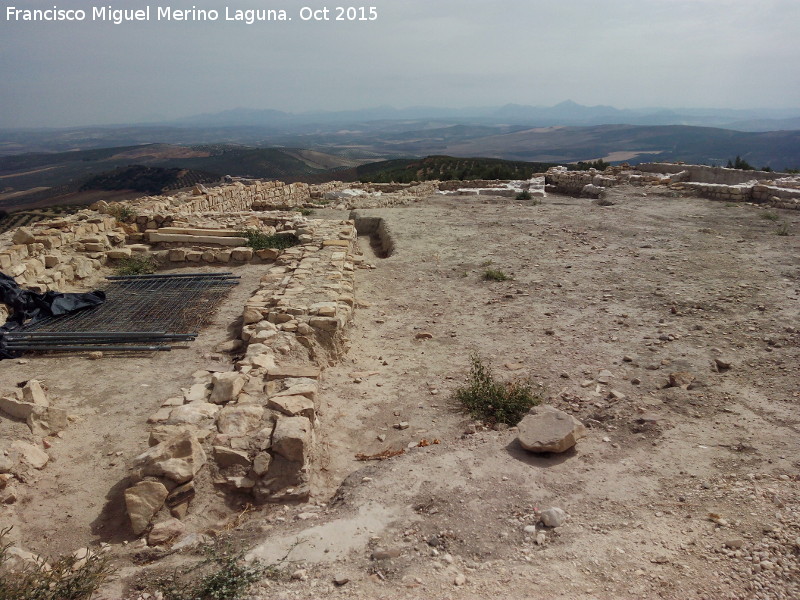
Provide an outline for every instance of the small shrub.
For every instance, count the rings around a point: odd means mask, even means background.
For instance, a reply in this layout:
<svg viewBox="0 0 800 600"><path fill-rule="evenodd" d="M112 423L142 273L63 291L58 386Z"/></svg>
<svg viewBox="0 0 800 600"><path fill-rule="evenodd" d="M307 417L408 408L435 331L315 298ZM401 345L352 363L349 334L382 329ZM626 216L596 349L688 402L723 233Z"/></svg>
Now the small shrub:
<svg viewBox="0 0 800 600"><path fill-rule="evenodd" d="M309 216L313 214L315 210L308 208L302 208L297 211L298 212L304 216Z"/></svg>
<svg viewBox="0 0 800 600"><path fill-rule="evenodd" d="M206 559L189 568L178 569L170 575L157 578L153 584L163 596L164 600L236 600L243 597L243 595L251 585L265 577L276 579L281 573L273 567L267 567L256 561L252 563L246 562L241 554L227 552L220 554L214 548L208 551Z"/></svg>
<svg viewBox="0 0 800 600"><path fill-rule="evenodd" d="M789 224L786 222L782 222L778 227L776 231L776 235L781 236L788 236L789 234Z"/></svg>
<svg viewBox="0 0 800 600"><path fill-rule="evenodd" d="M500 270L488 269L484 272L483 279L489 281L506 281L512 278Z"/></svg>
<svg viewBox="0 0 800 600"><path fill-rule="evenodd" d="M123 223L136 217L137 213L135 209L129 205L125 204L119 204L121 205L116 205L109 208L109 213L116 218L119 223Z"/></svg>
<svg viewBox="0 0 800 600"><path fill-rule="evenodd" d="M760 218L765 219L763 220L775 221L779 220L779 216L777 214L767 211L765 212L760 213Z"/></svg>
<svg viewBox="0 0 800 600"><path fill-rule="evenodd" d="M528 190L524 190L520 192L515 196L516 201L517 200L530 200L532 197Z"/></svg>
<svg viewBox="0 0 800 600"><path fill-rule="evenodd" d="M4 573L0 580L0 600L89 600L106 579L116 571L111 565L108 557L103 554L90 554L82 565L76 567L80 559L72 555L65 555L49 563L31 564L19 571ZM0 531L0 565L8 559L7 552L11 545L3 542L11 527Z"/></svg>
<svg viewBox="0 0 800 600"><path fill-rule="evenodd" d="M143 275L155 273L157 265L152 257L148 256L133 256L119 260L116 269L116 274L121 276L136 275Z"/></svg>
<svg viewBox="0 0 800 600"><path fill-rule="evenodd" d="M505 423L509 425L515 425L520 421L530 408L540 403L541 399L535 393L529 381L515 381L507 383L498 382L494 378L489 367L485 365L479 356L473 355L471 359L471 369L465 386L458 388L454 393L455 400L475 418L490 424L499 423Z"/></svg>
<svg viewBox="0 0 800 600"><path fill-rule="evenodd" d="M256 229L249 229L238 233L247 239L247 245L255 250L268 249L283 249L297 245L300 243L298 238L293 235L269 235Z"/></svg>

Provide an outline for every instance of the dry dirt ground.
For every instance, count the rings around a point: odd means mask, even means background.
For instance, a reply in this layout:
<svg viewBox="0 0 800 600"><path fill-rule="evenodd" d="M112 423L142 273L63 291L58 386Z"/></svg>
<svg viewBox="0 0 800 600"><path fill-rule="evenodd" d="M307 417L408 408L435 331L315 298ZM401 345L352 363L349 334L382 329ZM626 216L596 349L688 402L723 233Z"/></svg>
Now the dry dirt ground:
<svg viewBox="0 0 800 600"><path fill-rule="evenodd" d="M258 508L229 523L234 542L254 557L296 574L297 579L261 582L250 593L252 600L307 598L531 598L708 598L800 598L800 415L800 215L791 211L769 210L789 224L790 236L775 235L778 226L763 209L681 197L644 188L616 188L610 195L613 207L553 194L536 207L505 198L435 197L407 207L363 212L386 219L397 249L389 258L368 257L376 268L357 271L358 306L343 361L324 370L319 419L314 498L301 506ZM70 398L79 417L22 503L21 540L34 551L68 551L92 541L129 539L122 513L104 498L124 476L124 463L143 449L145 418L210 359L209 348L225 338L250 289L218 313L215 329L179 355L91 362L78 358L31 358L27 364L0 363L2 389L35 375L46 380L52 392ZM588 436L566 455L536 456L519 448L515 431L479 428L450 401L453 390L464 383L472 354L479 354L499 379L530 378L546 402L572 413L589 426ZM124 587L142 578L123 562L133 553L120 551L121 576L100 598L139 597ZM531 532L537 509L559 506L571 515L564 526ZM693 389L665 388L672 371L694 374ZM386 461L359 462L354 455L406 450ZM486 269L501 270L513 278L502 283L483 280ZM596 382L602 369L613 373L606 385ZM227 516L222 510L207 521L222 524ZM714 359L731 366L720 373ZM431 445L410 449L424 438Z"/></svg>

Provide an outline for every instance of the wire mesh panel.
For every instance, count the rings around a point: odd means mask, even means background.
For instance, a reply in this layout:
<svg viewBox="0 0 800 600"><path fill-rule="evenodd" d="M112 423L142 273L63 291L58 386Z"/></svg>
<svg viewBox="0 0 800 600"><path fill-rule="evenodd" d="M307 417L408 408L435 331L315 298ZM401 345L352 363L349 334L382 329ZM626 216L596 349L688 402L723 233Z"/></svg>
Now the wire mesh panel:
<svg viewBox="0 0 800 600"><path fill-rule="evenodd" d="M83 349L105 346L109 349L123 349L154 350L169 349L169 342L193 340L199 329L208 324L215 310L232 286L238 283L239 277L224 273L199 273L109 277L110 282L106 290L106 301L101 305L58 317L50 317L31 324L6 336L9 348L19 350Z"/></svg>

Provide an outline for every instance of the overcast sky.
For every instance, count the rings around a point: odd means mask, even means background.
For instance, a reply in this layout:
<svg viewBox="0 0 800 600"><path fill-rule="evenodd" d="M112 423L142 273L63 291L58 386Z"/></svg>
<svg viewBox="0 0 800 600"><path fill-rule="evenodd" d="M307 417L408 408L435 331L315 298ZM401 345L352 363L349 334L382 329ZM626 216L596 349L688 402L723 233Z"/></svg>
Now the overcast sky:
<svg viewBox="0 0 800 600"><path fill-rule="evenodd" d="M622 108L645 107L800 108L800 0L412 0L371 0L379 18L370 22L302 22L300 8L334 8L338 3L323 0L131 1L98 2L3 0L0 18L0 126L65 126L158 120L241 107L291 111L356 109L382 105L401 107L424 105L461 107L511 104L551 105L569 99L585 105L607 104ZM87 11L87 21L34 23L7 20L7 8L53 8L81 8ZM151 7L151 21L117 24L90 20L92 5L119 8ZM191 8L220 10L217 22L157 22L156 7ZM292 22L225 22L225 6L231 10L259 8L285 9Z"/></svg>

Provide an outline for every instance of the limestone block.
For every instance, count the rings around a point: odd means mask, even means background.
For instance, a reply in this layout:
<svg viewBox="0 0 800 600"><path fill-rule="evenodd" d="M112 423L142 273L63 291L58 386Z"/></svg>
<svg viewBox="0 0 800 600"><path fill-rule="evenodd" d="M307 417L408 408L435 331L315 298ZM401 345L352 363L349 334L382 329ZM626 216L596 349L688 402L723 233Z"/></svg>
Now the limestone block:
<svg viewBox="0 0 800 600"><path fill-rule="evenodd" d="M68 427L68 416L67 411L49 406L45 406L33 405L33 409L26 419L31 432L36 436L47 436L62 431Z"/></svg>
<svg viewBox="0 0 800 600"><path fill-rule="evenodd" d="M151 481L143 481L125 490L125 498L126 506L134 534L138 536L146 529L154 515L159 511L168 495L168 490L162 483Z"/></svg>
<svg viewBox="0 0 800 600"><path fill-rule="evenodd" d="M293 396L297 395L304 396L312 400L314 399L318 389L318 385L311 380L310 382L300 383L294 383L290 385L284 390L271 395L274 397L281 396ZM297 379L293 380L287 380L287 384L291 381L302 381L302 379Z"/></svg>
<svg viewBox="0 0 800 600"><path fill-rule="evenodd" d="M220 411L217 421L217 426L220 433L226 434L234 437L243 436L256 429L260 426L262 418L264 414L264 408L256 404L245 404L243 405L228 405Z"/></svg>
<svg viewBox="0 0 800 600"><path fill-rule="evenodd" d="M12 238L12 243L22 245L32 243L36 240L32 230L26 227L20 227L14 234Z"/></svg>
<svg viewBox="0 0 800 600"><path fill-rule="evenodd" d="M272 438L272 447L273 451L290 461L304 464L312 439L312 425L308 418L301 416L294 417L279 417L276 423Z"/></svg>
<svg viewBox="0 0 800 600"><path fill-rule="evenodd" d="M43 406L49 406L49 401L39 380L31 379L22 387L22 401Z"/></svg>
<svg viewBox="0 0 800 600"><path fill-rule="evenodd" d="M185 531L185 526L179 519L171 518L165 521L155 524L148 535L147 540L149 546L157 546L179 538Z"/></svg>
<svg viewBox="0 0 800 600"><path fill-rule="evenodd" d="M250 469L251 463L247 452L230 448L226 446L214 446L214 452L215 460L221 469L238 466Z"/></svg>
<svg viewBox="0 0 800 600"><path fill-rule="evenodd" d="M582 423L570 415L551 406L544 405L532 408L529 412L518 424L519 430L518 440L524 449L534 452L549 452L560 453L572 448L578 440L586 435L586 428Z"/></svg>
<svg viewBox="0 0 800 600"><path fill-rule="evenodd" d="M213 403L199 401L180 406L173 409L167 422L168 425L200 425L214 418L221 408Z"/></svg>
<svg viewBox="0 0 800 600"><path fill-rule="evenodd" d="M265 318L260 309L259 308L248 306L244 308L243 317L243 323L246 325L257 323Z"/></svg>
<svg viewBox="0 0 800 600"><path fill-rule="evenodd" d="M239 247L231 249L231 259L237 261L245 262L251 260L253 257L253 249L248 247Z"/></svg>
<svg viewBox="0 0 800 600"><path fill-rule="evenodd" d="M269 469L272 460L272 456L266 452L262 452L257 454L253 461L252 468L254 474L260 477L267 473Z"/></svg>
<svg viewBox="0 0 800 600"><path fill-rule="evenodd" d="M185 262L187 255L187 250L183 248L174 248L169 250L168 255L168 260L171 262Z"/></svg>
<svg viewBox="0 0 800 600"><path fill-rule="evenodd" d="M315 415L315 411L314 402L305 396L295 395L283 395L273 397L268 400L267 407L279 411L284 414L290 416L304 416L313 422Z"/></svg>
<svg viewBox="0 0 800 600"><path fill-rule="evenodd" d="M170 439L154 446L134 459L133 468L134 474L140 477L149 476L165 477L179 483L184 483L192 479L206 461L206 456L198 440L192 432L185 431Z"/></svg>
<svg viewBox="0 0 800 600"><path fill-rule="evenodd" d="M130 257L132 253L132 249L125 247L121 248L118 248L111 250L106 251L106 257L110 259L122 259Z"/></svg>
<svg viewBox="0 0 800 600"><path fill-rule="evenodd" d="M26 420L36 406L35 404L10 397L2 397L0 400L0 412L17 419Z"/></svg>
<svg viewBox="0 0 800 600"><path fill-rule="evenodd" d="M235 400L246 382L246 378L242 374L234 372L228 372L224 373L216 373L212 378L213 387L210 402L217 404L223 404Z"/></svg>
<svg viewBox="0 0 800 600"><path fill-rule="evenodd" d="M7 448L9 458L12 464L12 468L18 473L17 469L25 469L29 467L39 470L45 467L49 459L49 455L39 447L20 440L14 440Z"/></svg>

